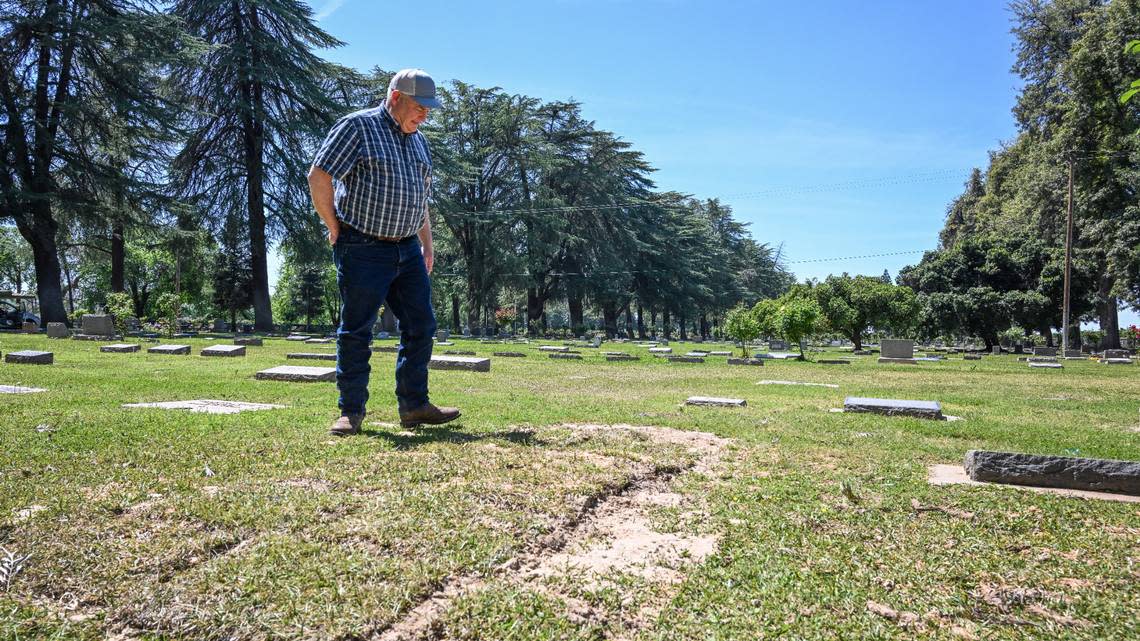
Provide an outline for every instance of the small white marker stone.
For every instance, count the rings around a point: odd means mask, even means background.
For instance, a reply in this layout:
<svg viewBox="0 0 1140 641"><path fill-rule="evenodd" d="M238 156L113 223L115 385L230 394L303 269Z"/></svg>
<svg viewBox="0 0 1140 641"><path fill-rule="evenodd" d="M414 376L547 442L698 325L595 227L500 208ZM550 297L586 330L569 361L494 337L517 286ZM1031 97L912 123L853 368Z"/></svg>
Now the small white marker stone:
<svg viewBox="0 0 1140 641"><path fill-rule="evenodd" d="M746 400L740 399L713 397L694 396L688 398L685 403L686 405L705 406L742 407L747 405Z"/></svg>

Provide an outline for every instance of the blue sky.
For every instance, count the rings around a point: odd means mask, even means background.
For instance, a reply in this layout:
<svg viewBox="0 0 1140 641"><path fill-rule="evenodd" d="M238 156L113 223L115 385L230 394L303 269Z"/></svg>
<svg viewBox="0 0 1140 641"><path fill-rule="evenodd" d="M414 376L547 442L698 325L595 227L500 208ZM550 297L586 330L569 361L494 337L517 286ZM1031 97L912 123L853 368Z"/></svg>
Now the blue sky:
<svg viewBox="0 0 1140 641"><path fill-rule="evenodd" d="M578 99L586 116L634 144L655 168L658 187L726 201L759 241L780 247L799 279L843 272L879 275L917 261L921 253L817 262L803 261L933 249L949 201L959 193L971 167L986 167L987 153L1016 134L1011 110L1020 80L1009 71L1014 61L1010 16L1001 0L910 1L723 2L713 5L685 0L588 0L453 2L426 0L405 6L366 0L310 0L323 27L348 45L325 53L327 58L360 69L422 67L442 83L452 79L550 100ZM1122 314L1121 321L1136 322L1135 316Z"/></svg>

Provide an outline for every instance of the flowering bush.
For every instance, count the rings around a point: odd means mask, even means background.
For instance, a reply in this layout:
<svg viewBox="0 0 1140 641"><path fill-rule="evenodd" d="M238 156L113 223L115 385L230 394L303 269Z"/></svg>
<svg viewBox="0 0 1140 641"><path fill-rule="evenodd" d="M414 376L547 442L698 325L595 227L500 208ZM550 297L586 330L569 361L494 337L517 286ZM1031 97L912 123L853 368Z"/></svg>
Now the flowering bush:
<svg viewBox="0 0 1140 641"><path fill-rule="evenodd" d="M1127 328L1125 335L1135 342L1140 342L1140 328L1136 325L1132 325Z"/></svg>
<svg viewBox="0 0 1140 641"><path fill-rule="evenodd" d="M495 311L495 318L496 322L499 327L511 327L517 319L518 315L516 310L512 308L501 308Z"/></svg>

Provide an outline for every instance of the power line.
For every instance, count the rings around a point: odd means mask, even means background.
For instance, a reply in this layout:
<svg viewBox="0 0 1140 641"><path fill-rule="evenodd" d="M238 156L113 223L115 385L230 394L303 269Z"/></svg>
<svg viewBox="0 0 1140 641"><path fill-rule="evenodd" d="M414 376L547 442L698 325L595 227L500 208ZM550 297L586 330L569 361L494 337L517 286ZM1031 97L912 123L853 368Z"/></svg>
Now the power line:
<svg viewBox="0 0 1140 641"><path fill-rule="evenodd" d="M924 253L931 250L910 250L906 251L892 252L852 256L825 258L807 259L787 261L783 264L795 264L825 262L834 262L852 260L916 254Z"/></svg>

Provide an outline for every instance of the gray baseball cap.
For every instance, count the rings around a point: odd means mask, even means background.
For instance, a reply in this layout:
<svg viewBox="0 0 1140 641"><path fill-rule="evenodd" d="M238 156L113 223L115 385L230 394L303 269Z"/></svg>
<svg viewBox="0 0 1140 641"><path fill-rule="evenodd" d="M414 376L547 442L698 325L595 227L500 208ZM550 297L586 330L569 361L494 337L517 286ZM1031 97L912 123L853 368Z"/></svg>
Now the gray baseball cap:
<svg viewBox="0 0 1140 641"><path fill-rule="evenodd" d="M437 99L435 83L429 74L421 69L403 69L395 74L390 81L389 94L394 90L411 97L422 106L432 108L439 108L443 104Z"/></svg>

